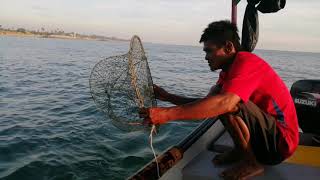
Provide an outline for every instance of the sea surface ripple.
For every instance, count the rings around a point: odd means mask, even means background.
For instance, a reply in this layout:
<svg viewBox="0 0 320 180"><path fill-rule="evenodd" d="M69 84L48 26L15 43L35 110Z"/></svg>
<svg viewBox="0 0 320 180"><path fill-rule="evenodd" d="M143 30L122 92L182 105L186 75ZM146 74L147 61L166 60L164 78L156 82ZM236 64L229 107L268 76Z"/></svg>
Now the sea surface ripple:
<svg viewBox="0 0 320 180"><path fill-rule="evenodd" d="M104 114L98 111L91 97L89 86L89 78L91 70L97 62L105 57L122 54L128 51L129 42L112 42L50 39L12 37L0 36L0 178L21 180L56 179L124 179L139 168L153 158L148 141L148 132L125 132L115 128ZM146 50L154 82L172 93L193 97L203 97L217 80L218 72L210 72L201 47L156 44L145 43ZM256 53L264 58L271 64L284 80L289 88L295 80L310 78L312 79L319 78L320 60L320 53L291 52L264 50L257 50ZM154 147L158 153L180 141L200 123L180 121L161 126L159 134L154 138ZM168 106L171 104L160 102L160 106Z"/></svg>

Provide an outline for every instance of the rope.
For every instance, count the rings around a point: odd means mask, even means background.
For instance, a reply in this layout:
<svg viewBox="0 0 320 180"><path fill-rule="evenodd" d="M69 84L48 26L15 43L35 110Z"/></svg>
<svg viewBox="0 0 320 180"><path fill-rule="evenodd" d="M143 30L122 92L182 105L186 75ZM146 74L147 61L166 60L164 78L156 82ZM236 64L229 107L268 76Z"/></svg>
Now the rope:
<svg viewBox="0 0 320 180"><path fill-rule="evenodd" d="M156 132L156 126L154 125L152 125L151 131L149 136L150 140L150 146L154 156L155 161L157 166L157 170L158 178L160 178L160 174L159 165L156 155L155 151L153 147L153 133Z"/></svg>

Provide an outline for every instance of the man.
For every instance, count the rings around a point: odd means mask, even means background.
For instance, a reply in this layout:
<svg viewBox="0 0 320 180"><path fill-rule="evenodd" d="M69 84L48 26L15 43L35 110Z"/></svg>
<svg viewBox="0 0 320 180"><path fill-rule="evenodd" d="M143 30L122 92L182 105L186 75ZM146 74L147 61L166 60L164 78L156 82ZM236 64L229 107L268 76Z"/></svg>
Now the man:
<svg viewBox="0 0 320 180"><path fill-rule="evenodd" d="M205 98L199 99L187 98L171 94L156 85L154 87L155 93L158 99L171 102L177 105L172 107L160 107L145 109L141 110L140 114L148 122L154 124L163 124L175 120L192 120L218 116L234 141L235 147L232 151L217 155L213 160L213 164L218 165L239 161L237 165L220 173L226 179L243 179L260 174L265 170L261 164L273 165L278 164L292 155L296 148L299 140L298 125L295 108L289 92L286 86L276 73L263 59L249 52L241 52L237 27L228 21L218 21L208 25L201 37L200 42L204 44L203 49L206 54L205 58L208 62L210 68L213 72L218 69L222 69L218 80L216 84Z"/></svg>

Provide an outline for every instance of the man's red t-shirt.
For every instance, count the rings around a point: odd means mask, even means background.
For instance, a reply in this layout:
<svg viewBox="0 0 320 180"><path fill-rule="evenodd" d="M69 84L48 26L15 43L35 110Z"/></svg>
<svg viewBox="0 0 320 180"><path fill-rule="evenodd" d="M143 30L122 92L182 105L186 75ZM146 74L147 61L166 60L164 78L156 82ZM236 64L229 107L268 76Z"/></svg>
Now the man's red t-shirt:
<svg viewBox="0 0 320 180"><path fill-rule="evenodd" d="M243 102L251 101L259 107L263 111L271 115L277 119L276 124L280 132L279 143L278 145L280 153L286 158L292 155L296 148L297 148L299 139L298 124L295 107L291 96L285 84L272 68L261 58L249 52L238 52L234 61L227 71L221 71L217 84L222 85L222 92L230 92L239 96Z"/></svg>

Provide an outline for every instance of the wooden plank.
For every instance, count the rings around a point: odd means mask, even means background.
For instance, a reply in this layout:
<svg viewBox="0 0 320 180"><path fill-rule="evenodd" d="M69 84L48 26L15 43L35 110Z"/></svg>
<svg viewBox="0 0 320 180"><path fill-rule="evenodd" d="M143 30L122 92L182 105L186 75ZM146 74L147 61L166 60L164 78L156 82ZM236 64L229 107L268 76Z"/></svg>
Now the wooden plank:
<svg viewBox="0 0 320 180"><path fill-rule="evenodd" d="M307 165L311 166L320 167L320 147L307 146L299 145L296 151L286 162L296 164L300 164Z"/></svg>

